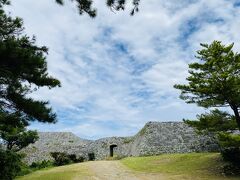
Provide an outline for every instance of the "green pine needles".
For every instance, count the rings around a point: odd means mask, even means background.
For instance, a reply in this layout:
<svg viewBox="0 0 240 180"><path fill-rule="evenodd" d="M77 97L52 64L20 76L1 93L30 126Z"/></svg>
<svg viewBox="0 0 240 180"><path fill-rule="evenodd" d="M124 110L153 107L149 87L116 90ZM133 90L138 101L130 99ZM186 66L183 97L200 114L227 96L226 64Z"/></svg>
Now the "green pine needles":
<svg viewBox="0 0 240 180"><path fill-rule="evenodd" d="M188 84L182 85L177 84L174 87L182 91L181 92L180 98L184 100L188 103L195 103L200 106L207 108L214 107L230 107L233 111L238 128L240 129L240 117L239 113L240 103L240 54L232 51L233 44L227 46L223 45L219 41L215 41L211 44L200 44L204 48L196 53L199 54L195 57L201 61L189 64L189 72L190 76L187 78Z"/></svg>

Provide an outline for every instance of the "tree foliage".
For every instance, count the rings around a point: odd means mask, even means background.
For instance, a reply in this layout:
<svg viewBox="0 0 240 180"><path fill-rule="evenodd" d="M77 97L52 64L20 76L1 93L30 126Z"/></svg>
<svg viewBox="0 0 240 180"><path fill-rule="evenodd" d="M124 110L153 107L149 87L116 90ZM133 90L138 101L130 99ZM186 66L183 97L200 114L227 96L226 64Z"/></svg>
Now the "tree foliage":
<svg viewBox="0 0 240 180"><path fill-rule="evenodd" d="M52 152L50 153L51 155L54 159L54 165L59 166L60 166L72 163L77 163L84 162L85 158L81 156L78 157L74 154L67 154L63 152Z"/></svg>
<svg viewBox="0 0 240 180"><path fill-rule="evenodd" d="M213 135L212 137L216 138L217 141L219 145L221 154L223 158L226 162L229 162L223 168L223 172L226 174L239 174L240 172L240 139L240 135L236 134L238 127L234 116L226 112L223 112L217 109L210 111L210 113L200 114L202 115L197 115L197 120L184 120L184 122L197 130L197 132L209 135Z"/></svg>
<svg viewBox="0 0 240 180"><path fill-rule="evenodd" d="M188 84L184 85L175 85L174 87L181 90L180 98L184 100L188 103L195 103L200 106L207 108L212 107L224 107L229 106L233 110L238 127L240 130L240 118L239 114L240 102L240 54L232 51L233 44L227 45L228 46L222 45L220 41L215 41L211 44L200 44L204 49L197 51L198 55L196 57L201 61L189 64L189 72L190 76L187 78Z"/></svg>
<svg viewBox="0 0 240 180"><path fill-rule="evenodd" d="M1 178L6 179L13 179L21 169L21 156L15 153L18 151L27 146L27 145L36 141L38 137L36 131L31 131L26 129L29 124L33 121L45 122L52 123L56 123L56 115L52 110L47 101L38 101L30 97L31 93L41 87L46 87L51 88L60 86L60 82L48 74L47 69L46 55L49 50L44 46L40 47L35 44L35 36L31 38L24 33L23 23L20 18L13 18L6 14L3 9L3 5L9 4L9 0L0 0L0 140L1 144L0 151L0 162L1 166L0 171Z"/></svg>
<svg viewBox="0 0 240 180"><path fill-rule="evenodd" d="M35 45L35 37L31 38L24 34L23 33L23 26L21 18L12 18L6 15L2 9L0 9L0 135L9 149L18 146L16 149L20 149L26 146L27 144L36 140L36 133L32 131L26 131L26 126L28 126L30 121L50 122L48 123L56 122L56 115L48 105L48 102L42 101L37 101L27 95L31 93L31 92L36 90L40 87L46 86L50 88L60 86L60 82L56 79L48 75L47 70L46 55L47 51L47 47L39 47Z"/></svg>
<svg viewBox="0 0 240 180"><path fill-rule="evenodd" d="M70 1L75 2L77 3L77 7L79 11L80 14L84 14L85 13L89 15L89 16L94 18L97 14L97 9L92 7L93 1L91 0L72 0ZM125 10L125 5L126 7L127 0L106 0L106 4L111 10L116 11ZM130 13L132 15L139 11L139 6L140 0L132 0L133 7ZM64 4L64 0L55 0L58 4L62 5Z"/></svg>
<svg viewBox="0 0 240 180"><path fill-rule="evenodd" d="M0 168L1 166L0 173L0 178L3 180L12 180L13 178L13 177L17 176L19 172L21 169L22 164L21 160L21 156L20 155L8 150L6 151L2 149L0 149Z"/></svg>
<svg viewBox="0 0 240 180"><path fill-rule="evenodd" d="M13 19L5 14L1 8L0 11L0 112L3 113L12 114L16 112L24 119L28 121L35 120L46 122L54 122L56 117L50 108L47 107L48 102L41 101L37 101L26 96L28 94L40 87L46 86L50 88L55 87L60 85L60 82L47 74L47 66L45 54L47 53L47 47L39 47L35 45L35 38L30 38L26 35L23 34L22 20L18 18Z"/></svg>
<svg viewBox="0 0 240 180"><path fill-rule="evenodd" d="M218 134L219 143L221 147L221 154L224 160L230 163L229 165L225 166L225 170L226 174L240 174L240 135L238 134L227 133L222 132Z"/></svg>
<svg viewBox="0 0 240 180"><path fill-rule="evenodd" d="M96 17L97 13L97 9L94 7L93 6L93 0L67 0L75 3L76 3L78 10L80 15L86 14L93 18ZM118 11L125 10L128 0L111 0L105 0L106 4L106 6L110 8L113 11ZM133 7L130 12L130 15L134 15L135 13L139 11L140 0L129 0L130 1L132 2ZM9 5L11 1L12 0L0 0L0 7L2 7L4 5ZM64 3L66 0L55 0L56 3L60 5L64 5Z"/></svg>
<svg viewBox="0 0 240 180"><path fill-rule="evenodd" d="M213 110L208 113L197 115L197 120L194 121L190 120L184 120L184 122L198 130L198 132L212 134L218 139L222 156L224 160L230 163L224 167L224 172L227 174L238 174L240 169L240 165L239 161L240 157L240 135L236 134L236 130L240 129L240 118L239 114L240 102L240 54L232 51L233 44L227 45L228 46L223 45L218 41L214 41L211 45L201 44L203 49L197 52L199 56L195 56L201 61L189 64L189 73L190 75L187 79L189 84L185 85L175 85L174 87L181 90L180 98L184 100L188 103L195 103L200 106L207 108L214 107L230 107L233 111L235 115L231 115L227 112L224 112L217 109Z"/></svg>
<svg viewBox="0 0 240 180"><path fill-rule="evenodd" d="M12 114L2 113L0 116L0 136L2 140L2 143L5 144L7 149L9 150L18 151L25 147L31 143L34 143L38 138L37 132L36 131L26 130L26 126L28 125L28 122L20 115L16 113Z"/></svg>
<svg viewBox="0 0 240 180"><path fill-rule="evenodd" d="M198 115L197 116L197 120L184 120L184 122L192 127L196 128L200 133L207 133L207 135L210 131L212 133L225 132L232 132L238 129L238 127L236 123L235 117L226 112L221 111L217 109L213 109L215 110L211 110L210 113L206 113Z"/></svg>

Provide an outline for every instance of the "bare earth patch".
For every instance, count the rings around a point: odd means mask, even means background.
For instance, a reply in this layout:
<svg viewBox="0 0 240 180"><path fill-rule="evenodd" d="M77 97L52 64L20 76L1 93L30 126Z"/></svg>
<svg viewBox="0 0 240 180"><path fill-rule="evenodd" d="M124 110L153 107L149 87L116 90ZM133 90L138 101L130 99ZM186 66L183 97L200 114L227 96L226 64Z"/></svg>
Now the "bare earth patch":
<svg viewBox="0 0 240 180"><path fill-rule="evenodd" d="M86 165L91 172L93 173L93 177L92 178L96 180L161 180L168 179L164 176L159 174L156 175L147 173L136 173L128 169L124 166L118 161L96 161L94 162L90 162L86 164Z"/></svg>

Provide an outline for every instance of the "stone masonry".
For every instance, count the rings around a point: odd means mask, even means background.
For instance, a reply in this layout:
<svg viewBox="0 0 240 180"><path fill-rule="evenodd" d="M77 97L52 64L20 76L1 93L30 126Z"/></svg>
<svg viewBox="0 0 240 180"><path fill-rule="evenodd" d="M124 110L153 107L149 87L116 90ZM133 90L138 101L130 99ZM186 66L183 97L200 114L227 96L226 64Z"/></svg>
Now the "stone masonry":
<svg viewBox="0 0 240 180"><path fill-rule="evenodd" d="M30 145L22 151L27 155L25 159L28 164L38 161L47 160L51 160L50 152L64 152L68 154L74 154L85 157L86 161L89 157L89 154L94 154L96 160L100 160L105 159L111 155L111 150L114 155L122 157L131 156L137 156L156 155L164 153L176 153L199 152L205 152L218 151L218 146L212 137L199 135L193 129L182 122L148 122L136 135L129 137L112 137L99 139L94 141L82 139L69 132L49 132L45 133L41 132L39 134L39 140L33 144Z"/></svg>

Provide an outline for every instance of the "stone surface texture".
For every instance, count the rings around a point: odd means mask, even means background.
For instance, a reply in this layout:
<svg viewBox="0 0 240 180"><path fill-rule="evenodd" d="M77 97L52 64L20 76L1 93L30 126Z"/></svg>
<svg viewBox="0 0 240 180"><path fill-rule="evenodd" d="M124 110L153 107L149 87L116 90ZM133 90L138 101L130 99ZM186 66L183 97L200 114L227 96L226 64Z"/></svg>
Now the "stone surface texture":
<svg viewBox="0 0 240 180"><path fill-rule="evenodd" d="M26 155L25 161L29 164L39 161L48 160L52 160L49 152L64 152L68 154L76 154L77 157L81 156L88 160L89 156L89 153L94 153L96 160L102 160L108 158L110 154L110 145L118 145L114 149L114 155L119 157L134 156L156 155L164 153L176 153L199 152L205 152L218 151L218 146L212 137L208 136L198 135L193 129L182 122L148 122L136 135L129 137L116 137L102 138L94 141L82 139L70 132L39 132L39 140L33 144L22 150Z"/></svg>

